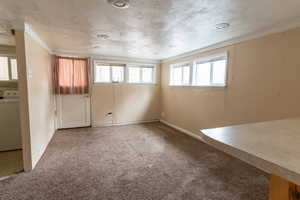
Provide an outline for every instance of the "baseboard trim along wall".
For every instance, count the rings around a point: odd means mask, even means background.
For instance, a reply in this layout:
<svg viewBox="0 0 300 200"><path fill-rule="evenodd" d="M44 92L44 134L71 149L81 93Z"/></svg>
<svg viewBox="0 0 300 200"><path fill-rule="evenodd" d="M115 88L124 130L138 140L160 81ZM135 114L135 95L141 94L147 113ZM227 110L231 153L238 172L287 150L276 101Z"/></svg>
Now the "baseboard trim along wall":
<svg viewBox="0 0 300 200"><path fill-rule="evenodd" d="M120 126L131 125L142 124L149 123L160 122L160 120L156 119L158 120L148 120L138 121L130 122L118 123L114 123L109 125L99 126L93 126L91 127L98 128L105 127Z"/></svg>
<svg viewBox="0 0 300 200"><path fill-rule="evenodd" d="M198 140L203 141L202 137L201 136L196 134L192 132L177 126L168 122L164 120L160 120L160 122L166 125L179 131Z"/></svg>

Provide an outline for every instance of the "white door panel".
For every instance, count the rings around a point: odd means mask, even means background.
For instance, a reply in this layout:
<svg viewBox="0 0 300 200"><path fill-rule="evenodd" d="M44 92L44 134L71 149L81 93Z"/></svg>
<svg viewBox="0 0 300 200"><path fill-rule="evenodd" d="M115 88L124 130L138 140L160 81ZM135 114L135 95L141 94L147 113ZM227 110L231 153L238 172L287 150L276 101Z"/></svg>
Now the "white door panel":
<svg viewBox="0 0 300 200"><path fill-rule="evenodd" d="M87 93L86 95L57 95L57 110L58 124L59 128L71 128L82 127L86 127L91 125L90 112L90 97Z"/></svg>

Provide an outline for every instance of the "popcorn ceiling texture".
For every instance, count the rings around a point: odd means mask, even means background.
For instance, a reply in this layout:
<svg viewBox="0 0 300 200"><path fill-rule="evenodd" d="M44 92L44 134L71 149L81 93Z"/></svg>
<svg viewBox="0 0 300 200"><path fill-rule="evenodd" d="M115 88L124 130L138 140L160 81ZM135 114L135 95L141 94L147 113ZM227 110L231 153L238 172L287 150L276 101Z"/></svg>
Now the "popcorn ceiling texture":
<svg viewBox="0 0 300 200"><path fill-rule="evenodd" d="M33 171L9 178L0 182L0 200L31 199L48 200L71 199L90 200L94 199L109 200L157 200L175 200L179 199L192 200L267 200L269 176L263 172L243 162L221 152L199 141L185 135L160 123L100 128L87 128L58 131L54 136L42 159Z"/></svg>
<svg viewBox="0 0 300 200"><path fill-rule="evenodd" d="M279 1L269 0L254 0L250 1L234 0L183 0L132 0L129 9L118 9L108 4L106 0L71 0L53 0L49 1L31 0L22 1L18 0L1 0L0 9L0 24L26 21L32 28L53 50L73 53L105 55L157 59L166 58L235 38L267 31L273 28L285 26L291 23L299 22L300 1L292 0ZM217 30L214 25L225 22L230 23L230 28L223 30ZM110 35L108 39L97 38L97 34L105 34ZM92 48L97 45L100 48Z"/></svg>

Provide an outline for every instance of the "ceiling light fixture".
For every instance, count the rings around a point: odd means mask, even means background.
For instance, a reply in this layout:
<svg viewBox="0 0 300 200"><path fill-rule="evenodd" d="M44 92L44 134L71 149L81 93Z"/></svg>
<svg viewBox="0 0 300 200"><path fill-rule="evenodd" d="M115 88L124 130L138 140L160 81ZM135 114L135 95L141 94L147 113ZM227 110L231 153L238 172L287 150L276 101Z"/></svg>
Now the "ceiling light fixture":
<svg viewBox="0 0 300 200"><path fill-rule="evenodd" d="M109 36L105 34L97 34L96 37L101 39L105 39L105 40L109 38Z"/></svg>
<svg viewBox="0 0 300 200"><path fill-rule="evenodd" d="M123 9L128 8L130 4L129 5L129 0L107 0L108 2L109 3L115 7L118 8Z"/></svg>
<svg viewBox="0 0 300 200"><path fill-rule="evenodd" d="M218 29L225 29L229 27L231 25L228 23L220 23L215 26L217 30Z"/></svg>

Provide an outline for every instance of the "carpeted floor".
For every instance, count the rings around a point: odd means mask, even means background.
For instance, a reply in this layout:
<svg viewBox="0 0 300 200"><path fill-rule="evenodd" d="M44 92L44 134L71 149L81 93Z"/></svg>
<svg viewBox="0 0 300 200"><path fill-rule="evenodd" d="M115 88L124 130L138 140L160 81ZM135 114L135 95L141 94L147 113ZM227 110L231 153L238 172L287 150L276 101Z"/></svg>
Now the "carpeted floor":
<svg viewBox="0 0 300 200"><path fill-rule="evenodd" d="M0 182L0 200L6 200L19 199L36 200L171 200L267 200L269 176L265 173L219 151L199 141L185 135L159 123L102 128L67 130L56 133L45 154L34 171L30 173L23 173Z"/></svg>

